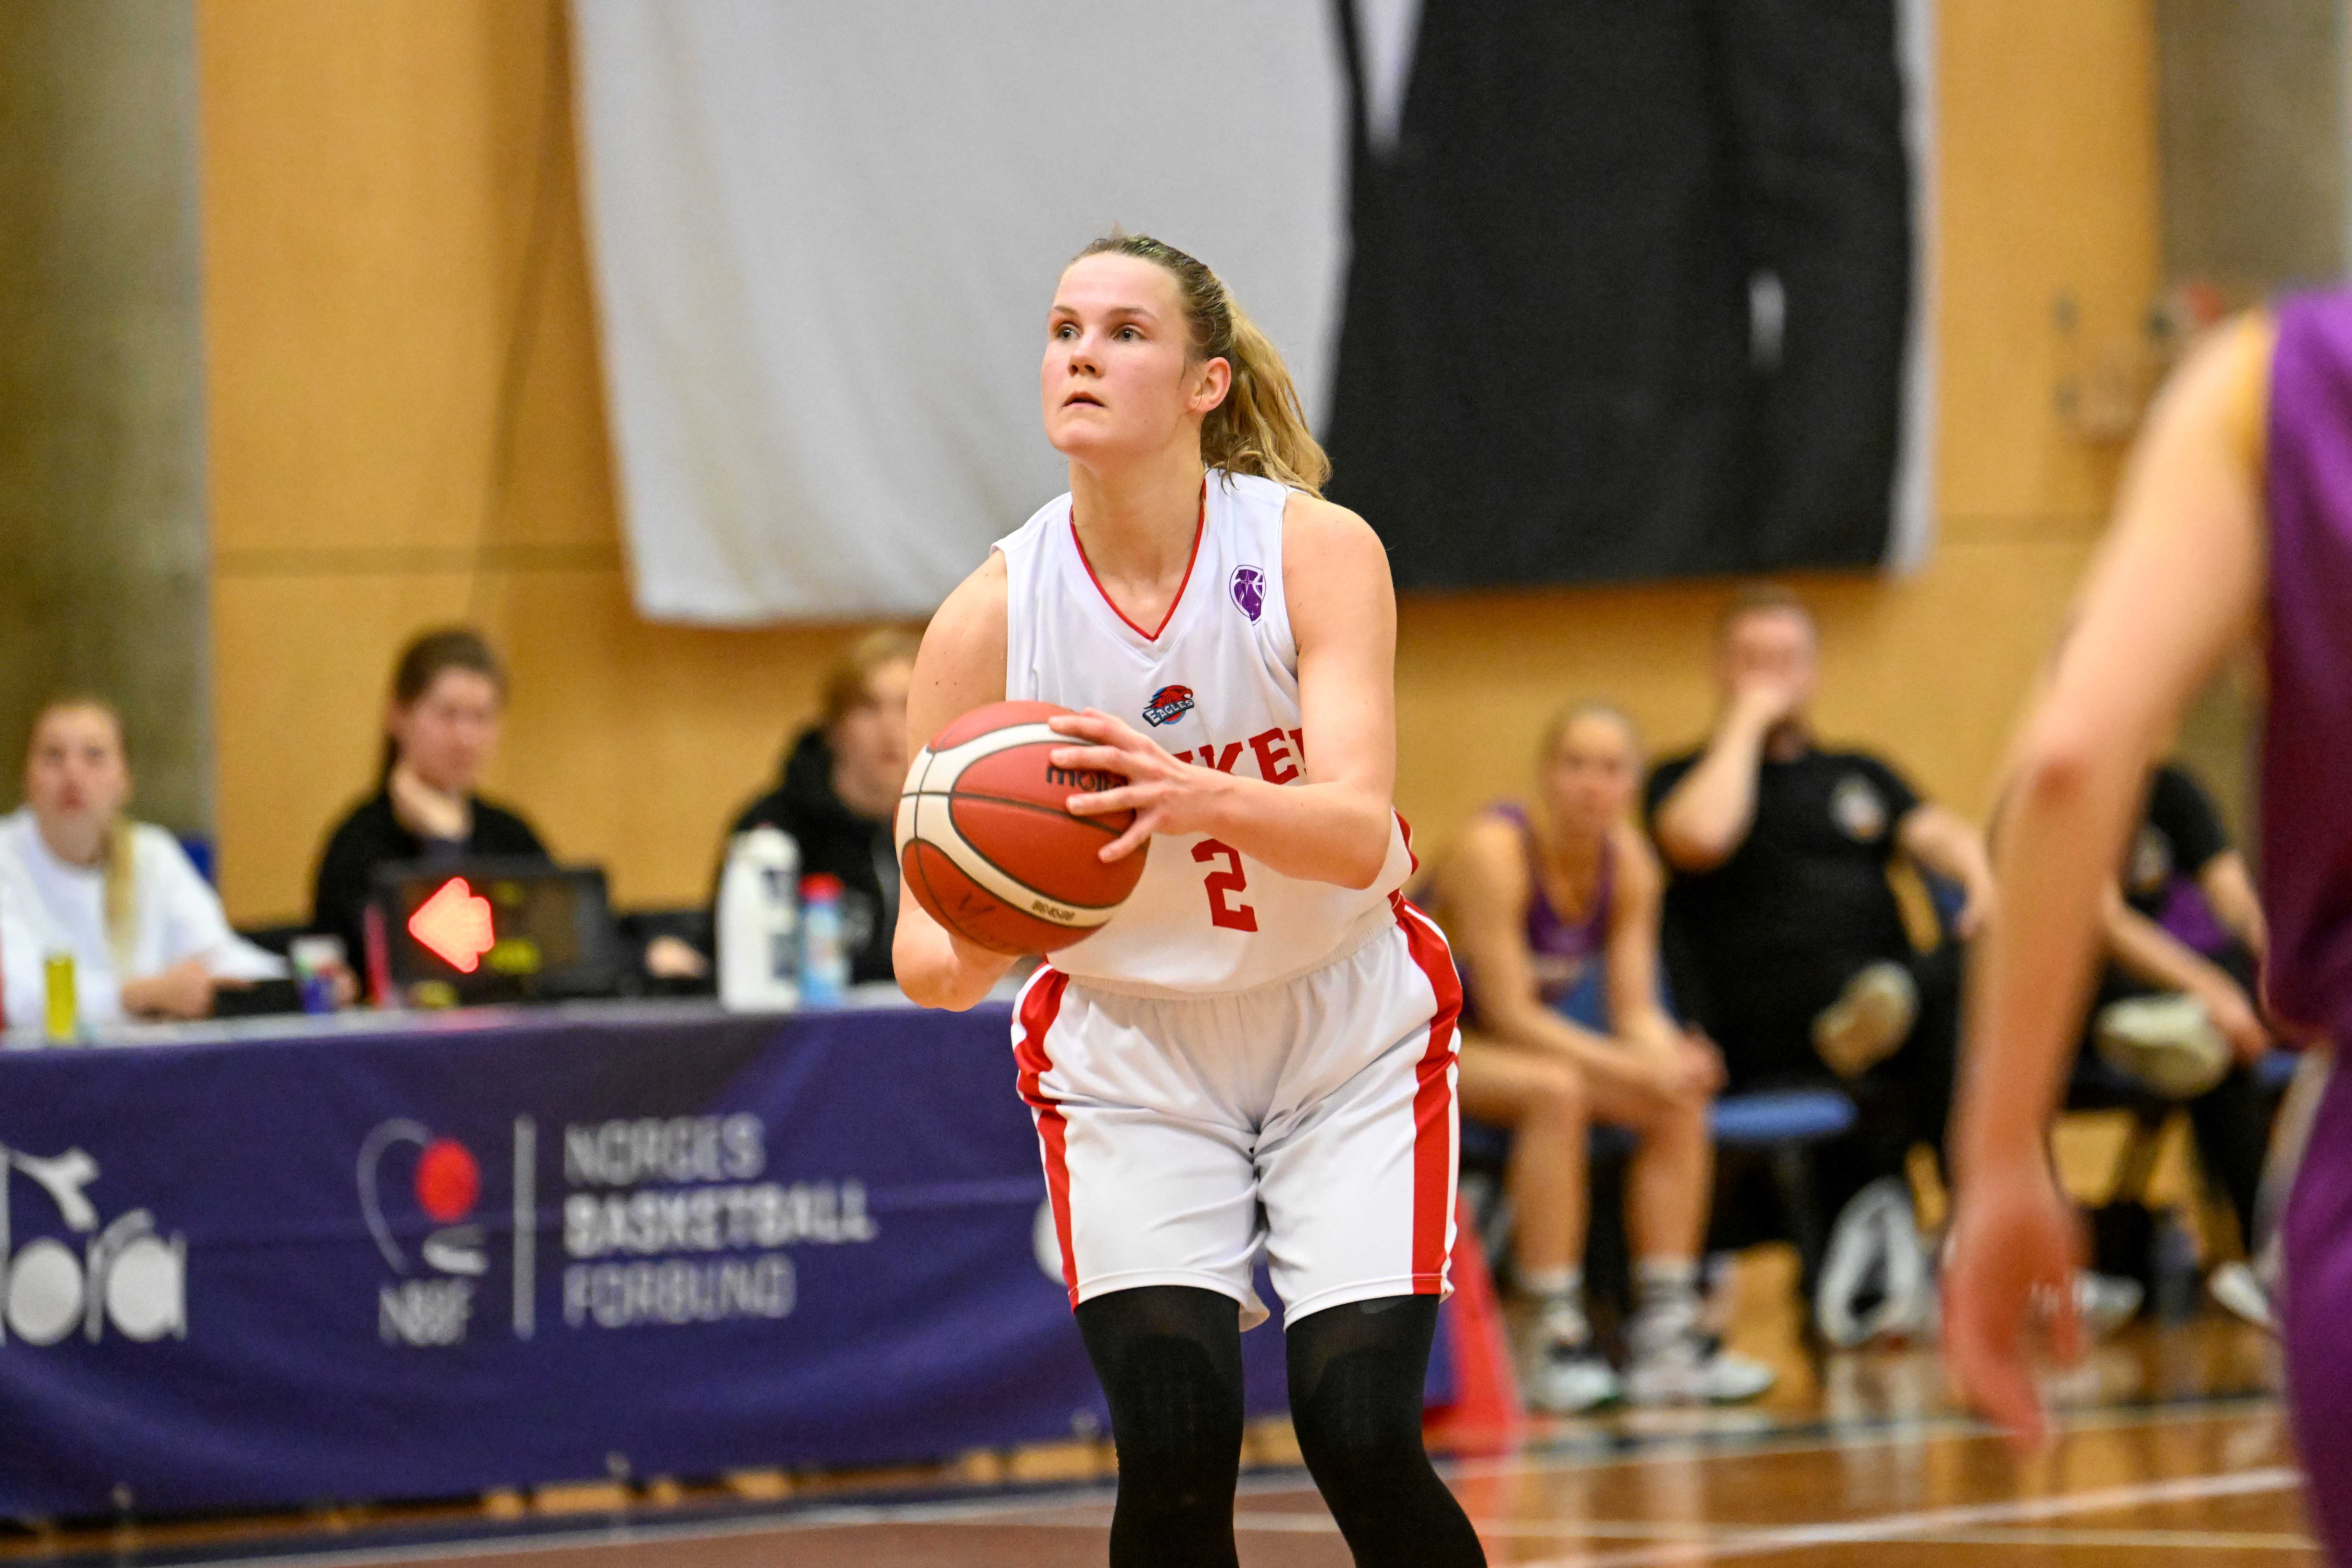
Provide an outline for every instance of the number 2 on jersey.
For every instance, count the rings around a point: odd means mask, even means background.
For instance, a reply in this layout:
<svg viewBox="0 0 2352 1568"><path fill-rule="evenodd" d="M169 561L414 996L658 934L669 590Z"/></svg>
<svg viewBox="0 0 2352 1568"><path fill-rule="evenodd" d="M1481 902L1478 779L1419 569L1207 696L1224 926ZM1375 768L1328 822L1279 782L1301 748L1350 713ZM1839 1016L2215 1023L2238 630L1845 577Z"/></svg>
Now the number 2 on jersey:
<svg viewBox="0 0 2352 1568"><path fill-rule="evenodd" d="M1253 907L1230 902L1229 895L1245 890L1245 878L1238 852L1232 847L1215 838L1203 838L1192 851L1195 861L1208 866L1222 860L1225 868L1209 872L1204 880L1212 922L1215 927L1250 932L1258 929Z"/></svg>

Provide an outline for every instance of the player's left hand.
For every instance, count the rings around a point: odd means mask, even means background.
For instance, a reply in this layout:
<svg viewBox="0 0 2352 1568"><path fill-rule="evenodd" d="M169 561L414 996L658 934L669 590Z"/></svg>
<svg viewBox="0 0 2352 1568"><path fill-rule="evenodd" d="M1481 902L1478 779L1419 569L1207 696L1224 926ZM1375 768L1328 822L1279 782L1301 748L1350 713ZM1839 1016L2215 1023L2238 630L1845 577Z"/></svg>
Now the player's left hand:
<svg viewBox="0 0 2352 1568"><path fill-rule="evenodd" d="M2060 1193L2046 1158L2033 1150L2018 1157L1990 1162L1962 1176L1942 1273L1944 1347L1948 1370L1960 1397L2006 1429L2018 1447L2035 1447L2047 1432L2046 1417L2028 1368L2028 1328L2036 1318L2044 1321L2051 1348L2063 1362L2078 1359L2084 1345L2073 1292L2081 1237L2073 1207Z"/></svg>
<svg viewBox="0 0 2352 1568"><path fill-rule="evenodd" d="M1199 832L1206 828L1212 798L1232 779L1215 769L1184 763L1114 715L1090 709L1079 713L1054 717L1049 722L1057 732L1091 743L1055 749L1050 759L1054 766L1069 770L1105 772L1125 776L1127 784L1107 790L1071 795L1066 807L1076 816L1100 815L1132 809L1137 816L1128 830L1098 853L1104 862L1117 861L1144 845L1154 834Z"/></svg>

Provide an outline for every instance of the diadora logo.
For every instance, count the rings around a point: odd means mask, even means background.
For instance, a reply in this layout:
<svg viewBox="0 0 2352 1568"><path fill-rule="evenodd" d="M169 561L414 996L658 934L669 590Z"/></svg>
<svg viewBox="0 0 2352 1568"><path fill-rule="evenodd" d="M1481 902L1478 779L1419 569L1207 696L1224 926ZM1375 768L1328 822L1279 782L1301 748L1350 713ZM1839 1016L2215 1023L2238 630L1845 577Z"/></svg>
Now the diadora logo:
<svg viewBox="0 0 2352 1568"><path fill-rule="evenodd" d="M430 1346L463 1343L475 1309L477 1284L490 1268L484 1226L475 1215L484 1189L481 1164L468 1146L454 1138L436 1135L416 1121L402 1118L382 1122L362 1142L355 1176L362 1217L381 1256L398 1278L379 1289L378 1331L387 1343ZM516 1128L519 1157L529 1160L532 1133L526 1118ZM525 1226L516 1249L518 1279L528 1273L529 1226ZM402 1245L401 1235L426 1229L413 1254Z"/></svg>
<svg viewBox="0 0 2352 1568"><path fill-rule="evenodd" d="M99 1163L79 1147L45 1159L0 1146L0 1344L9 1340L37 1346L55 1344L80 1327L90 1342L100 1342L108 1324L122 1336L140 1342L186 1335L184 1237L158 1235L151 1211L137 1208L106 1222L85 1192L100 1176ZM43 1206L79 1244L79 1251L63 1237L37 1234L11 1250L13 1237L24 1236L44 1218ZM13 1200L28 1184L47 1198L18 1208Z"/></svg>
<svg viewBox="0 0 2352 1568"><path fill-rule="evenodd" d="M1153 726L1161 726L1174 721L1187 712L1193 710L1196 705L1193 692L1187 685L1171 684L1161 688L1153 694L1142 710L1142 716Z"/></svg>
<svg viewBox="0 0 2352 1568"><path fill-rule="evenodd" d="M1236 567L1232 574L1229 584L1229 593L1234 602L1252 623L1258 622L1263 612L1266 587L1265 574L1258 566L1244 564Z"/></svg>

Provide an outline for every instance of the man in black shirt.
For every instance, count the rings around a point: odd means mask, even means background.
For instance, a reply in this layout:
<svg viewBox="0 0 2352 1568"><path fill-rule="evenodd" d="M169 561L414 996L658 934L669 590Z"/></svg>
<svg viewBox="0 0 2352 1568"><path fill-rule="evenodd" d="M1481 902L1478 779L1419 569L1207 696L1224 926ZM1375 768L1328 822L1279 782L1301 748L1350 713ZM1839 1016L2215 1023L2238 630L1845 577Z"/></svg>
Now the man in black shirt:
<svg viewBox="0 0 2352 1568"><path fill-rule="evenodd" d="M1719 717L1706 748L1663 763L1647 786L1652 830L1675 879L1666 901L1669 952L1677 998L1722 1050L1734 1089L1842 1078L1863 1107L1871 1174L1896 1169L1913 1142L1941 1142L1956 1051L1960 965L1954 942L1917 953L1886 873L1899 857L1958 886L1965 901L1951 924L1961 939L1974 933L1989 912L1993 880L1979 833L1955 812L1923 800L1892 767L1870 754L1818 748L1807 711L1817 682L1816 627L1801 603L1783 590L1756 589L1741 596L1718 629Z"/></svg>

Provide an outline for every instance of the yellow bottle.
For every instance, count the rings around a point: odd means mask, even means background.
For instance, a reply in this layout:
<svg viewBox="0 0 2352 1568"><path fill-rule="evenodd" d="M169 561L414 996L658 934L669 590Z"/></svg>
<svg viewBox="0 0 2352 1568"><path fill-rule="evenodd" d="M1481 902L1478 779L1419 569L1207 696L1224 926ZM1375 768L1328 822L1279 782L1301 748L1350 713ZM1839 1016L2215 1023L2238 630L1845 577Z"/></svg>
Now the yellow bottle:
<svg viewBox="0 0 2352 1568"><path fill-rule="evenodd" d="M50 952L45 960L46 999L45 1037L52 1044L70 1044L77 1038L79 1024L74 958L70 952Z"/></svg>

